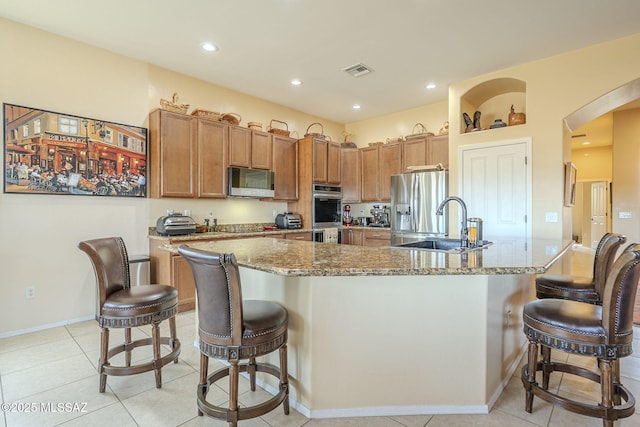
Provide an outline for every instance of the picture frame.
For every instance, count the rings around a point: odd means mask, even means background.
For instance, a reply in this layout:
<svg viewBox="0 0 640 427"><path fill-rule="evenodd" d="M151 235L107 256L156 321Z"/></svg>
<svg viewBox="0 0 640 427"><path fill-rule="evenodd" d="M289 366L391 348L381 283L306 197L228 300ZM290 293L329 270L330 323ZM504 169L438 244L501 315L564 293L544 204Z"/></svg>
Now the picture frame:
<svg viewBox="0 0 640 427"><path fill-rule="evenodd" d="M572 207L575 205L576 195L577 168L574 163L568 161L565 165L565 174L564 179L565 183L564 190L564 205L568 207Z"/></svg>
<svg viewBox="0 0 640 427"><path fill-rule="evenodd" d="M7 103L3 103L4 143L4 193L134 197L147 197L148 132L146 128Z"/></svg>

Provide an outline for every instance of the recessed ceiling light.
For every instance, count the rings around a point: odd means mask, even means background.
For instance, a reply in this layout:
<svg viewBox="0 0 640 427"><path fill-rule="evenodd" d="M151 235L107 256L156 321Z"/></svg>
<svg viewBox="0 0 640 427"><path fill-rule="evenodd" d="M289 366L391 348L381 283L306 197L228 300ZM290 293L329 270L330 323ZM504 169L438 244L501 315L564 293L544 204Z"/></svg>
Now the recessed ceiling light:
<svg viewBox="0 0 640 427"><path fill-rule="evenodd" d="M589 141L585 141L581 144L585 145L589 145L592 143Z"/></svg>
<svg viewBox="0 0 640 427"><path fill-rule="evenodd" d="M426 89L430 89L429 90L436 88L436 87L435 83L430 83L426 85Z"/></svg>
<svg viewBox="0 0 640 427"><path fill-rule="evenodd" d="M358 110L356 109L360 109L362 107L358 104L354 104L352 108Z"/></svg>
<svg viewBox="0 0 640 427"><path fill-rule="evenodd" d="M209 52L214 52L218 50L217 46L214 45L214 44L207 42L201 44L201 48L206 51Z"/></svg>
<svg viewBox="0 0 640 427"><path fill-rule="evenodd" d="M295 86L298 86L302 84L302 81L298 79L293 79L292 81L291 79L291 84Z"/></svg>

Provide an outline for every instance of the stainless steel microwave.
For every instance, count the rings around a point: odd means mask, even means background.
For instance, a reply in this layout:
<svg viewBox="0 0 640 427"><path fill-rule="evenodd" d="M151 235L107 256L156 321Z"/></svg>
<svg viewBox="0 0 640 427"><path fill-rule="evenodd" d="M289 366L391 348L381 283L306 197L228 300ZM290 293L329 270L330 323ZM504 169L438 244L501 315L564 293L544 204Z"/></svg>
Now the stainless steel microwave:
<svg viewBox="0 0 640 427"><path fill-rule="evenodd" d="M274 173L271 171L244 168L228 167L228 196L253 197L265 198L274 197Z"/></svg>

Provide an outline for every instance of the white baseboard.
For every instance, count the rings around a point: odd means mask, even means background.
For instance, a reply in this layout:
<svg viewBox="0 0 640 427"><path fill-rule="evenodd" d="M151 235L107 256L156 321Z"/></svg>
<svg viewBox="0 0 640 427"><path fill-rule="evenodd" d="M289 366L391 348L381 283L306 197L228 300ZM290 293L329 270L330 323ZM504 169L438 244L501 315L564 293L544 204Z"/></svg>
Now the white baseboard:
<svg viewBox="0 0 640 427"><path fill-rule="evenodd" d="M94 314L89 316L80 318L72 319L54 323L42 325L36 327L2 333L0 335L0 339L15 336L21 335L44 330L67 325L96 319Z"/></svg>

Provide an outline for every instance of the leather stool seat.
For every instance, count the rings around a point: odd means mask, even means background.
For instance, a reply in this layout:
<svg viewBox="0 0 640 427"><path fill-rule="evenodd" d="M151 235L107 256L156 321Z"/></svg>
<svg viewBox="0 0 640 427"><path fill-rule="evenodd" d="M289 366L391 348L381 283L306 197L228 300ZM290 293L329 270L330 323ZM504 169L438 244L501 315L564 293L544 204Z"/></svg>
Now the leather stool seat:
<svg viewBox="0 0 640 427"><path fill-rule="evenodd" d="M112 317L115 319L140 316L162 312L173 309L178 295L177 290L172 287L164 285L140 285L114 292L107 297L102 305L102 316L105 320Z"/></svg>
<svg viewBox="0 0 640 427"><path fill-rule="evenodd" d="M284 414L289 415L289 397L287 360L288 313L284 307L275 302L260 300L243 300L238 266L234 254L222 254L198 250L182 244L177 251L190 264L196 284L198 315L199 347L201 353L200 368L200 383L197 390L198 415L207 415L214 418L227 421L230 426L236 426L238 421L258 417L283 404ZM266 400L248 407L238 407L238 376L240 372L248 372L251 390L256 391L256 372L263 372L279 379L278 393ZM226 408L207 401L207 395L213 383L229 376L229 402ZM208 375L209 356L227 361L230 365ZM277 351L279 352L279 367L263 362L258 362L256 358ZM246 363L239 362L247 359Z"/></svg>
<svg viewBox="0 0 640 427"><path fill-rule="evenodd" d="M602 289L601 305L578 301L554 299L540 299L525 304L523 311L523 329L529 341L527 364L522 368L521 380L526 391L526 412L532 412L534 395L578 414L601 418L604 426L613 426L613 421L633 415L635 407L635 397L621 384L619 359L632 354L633 332L633 310L640 274L640 244L626 249L613 265ZM550 375L555 372L579 376L600 384L600 402L593 404L572 400L549 390ZM591 370L584 367L550 360L551 349L578 355L597 358L598 370ZM542 371L542 384L537 383L536 373ZM538 361L538 345L541 346L542 361Z"/></svg>
<svg viewBox="0 0 640 427"><path fill-rule="evenodd" d="M162 382L161 371L162 367L172 361L177 364L181 346L176 334L175 316L178 310L178 294L175 288L165 285L145 285L131 286L128 257L123 239L118 236L80 242L78 247L88 255L94 268L98 291L96 319L101 329L101 337L99 363L100 383L99 392L105 392L107 375L121 376L136 374L151 371L155 372L156 387L161 388ZM133 365L131 363L132 349L150 344L153 349L153 359ZM124 328L124 342L109 349L109 328ZM131 335L131 328L151 324L151 338L144 338L133 341ZM160 337L159 324L169 319L170 337ZM109 360L121 352L125 353L124 366L113 366ZM168 346L169 352L162 357L161 346Z"/></svg>
<svg viewBox="0 0 640 427"><path fill-rule="evenodd" d="M587 302L593 304L601 304L603 287L606 281L607 276L615 259L617 252L621 245L626 242L626 237L622 235L614 233L606 233L600 240L596 250L594 260L593 273L591 277L583 277L571 275L541 275L536 278L536 296L541 299L548 298L555 298Z"/></svg>

